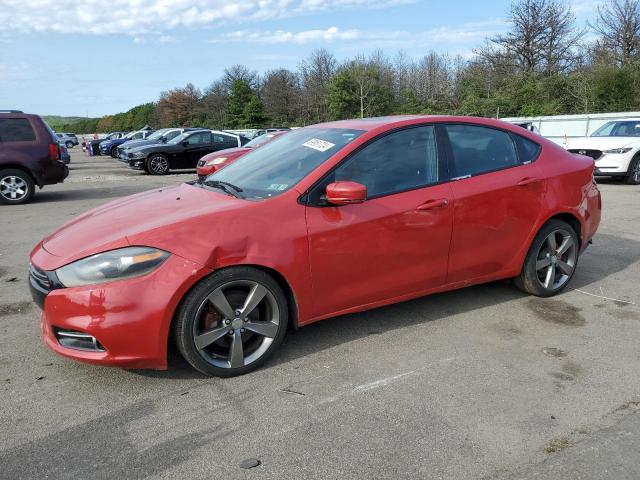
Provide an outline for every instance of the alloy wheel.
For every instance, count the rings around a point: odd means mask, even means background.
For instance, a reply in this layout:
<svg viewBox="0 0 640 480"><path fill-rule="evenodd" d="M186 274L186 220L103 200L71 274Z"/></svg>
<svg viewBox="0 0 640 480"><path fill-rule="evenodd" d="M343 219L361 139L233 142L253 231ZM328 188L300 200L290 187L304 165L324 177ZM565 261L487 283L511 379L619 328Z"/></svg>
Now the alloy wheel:
<svg viewBox="0 0 640 480"><path fill-rule="evenodd" d="M164 156L158 155L152 157L149 162L149 169L150 173L154 174L159 175L165 174L169 169L168 160Z"/></svg>
<svg viewBox="0 0 640 480"><path fill-rule="evenodd" d="M538 252L536 263L536 271L539 283L546 289L551 290L556 290L561 288L569 281L573 274L576 265L577 257L577 246L572 235L567 231L563 229L557 229L550 233L543 242Z"/></svg>
<svg viewBox="0 0 640 480"><path fill-rule="evenodd" d="M634 185L635 184L640 184L640 160L637 160L634 164L632 172L632 177Z"/></svg>
<svg viewBox="0 0 640 480"><path fill-rule="evenodd" d="M0 179L0 195L6 199L15 202L20 200L27 196L29 192L29 188L26 182L20 177L10 175Z"/></svg>
<svg viewBox="0 0 640 480"><path fill-rule="evenodd" d="M250 365L265 354L278 334L280 327L280 312L274 295L263 284L250 280L239 280L229 282L217 288L202 302L197 311L192 333L195 346L200 356L213 366L228 369L235 369Z"/></svg>

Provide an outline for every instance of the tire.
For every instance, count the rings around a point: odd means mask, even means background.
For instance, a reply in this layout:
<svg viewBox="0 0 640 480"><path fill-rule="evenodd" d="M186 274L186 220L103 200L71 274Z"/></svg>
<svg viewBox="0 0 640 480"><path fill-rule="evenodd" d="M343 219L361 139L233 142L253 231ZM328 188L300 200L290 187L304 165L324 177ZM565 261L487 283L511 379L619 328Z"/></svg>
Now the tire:
<svg viewBox="0 0 640 480"><path fill-rule="evenodd" d="M251 267L233 267L214 273L197 284L183 299L175 320L174 335L178 349L187 362L197 370L207 376L230 377L245 374L258 368L280 347L286 333L288 320L288 307L286 297L277 282L265 272ZM243 312L243 307L251 296L254 302L248 302L247 312Z"/></svg>
<svg viewBox="0 0 640 480"><path fill-rule="evenodd" d="M640 156L636 156L631 162L628 170L627 175L624 179L624 182L629 185L640 185Z"/></svg>
<svg viewBox="0 0 640 480"><path fill-rule="evenodd" d="M116 145L115 147L111 148L110 152L110 156L115 159L117 159L118 158L117 147Z"/></svg>
<svg viewBox="0 0 640 480"><path fill-rule="evenodd" d="M35 193L35 185L31 176L27 173L21 170L15 169L5 169L0 171L0 203L5 204L14 205L27 203L31 201Z"/></svg>
<svg viewBox="0 0 640 480"><path fill-rule="evenodd" d="M169 171L169 162L167 157L163 154L151 154L145 164L146 170L152 175L166 175Z"/></svg>
<svg viewBox="0 0 640 480"><path fill-rule="evenodd" d="M69 149L73 148L74 144L73 142L69 141L68 140L65 144L67 148L68 149Z"/></svg>
<svg viewBox="0 0 640 480"><path fill-rule="evenodd" d="M577 266L579 249L579 243L577 235L573 228L564 221L553 219L546 223L540 230L533 241L526 258L520 275L513 280L518 288L526 293L541 297L549 297L555 295L564 289L570 282L575 272Z"/></svg>

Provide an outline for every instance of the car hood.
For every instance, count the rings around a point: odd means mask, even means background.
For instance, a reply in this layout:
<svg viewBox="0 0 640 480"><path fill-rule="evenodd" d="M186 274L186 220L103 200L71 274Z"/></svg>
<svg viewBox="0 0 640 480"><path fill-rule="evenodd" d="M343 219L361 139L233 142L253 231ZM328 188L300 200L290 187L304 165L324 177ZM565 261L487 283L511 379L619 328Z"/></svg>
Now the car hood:
<svg viewBox="0 0 640 480"><path fill-rule="evenodd" d="M168 152L181 151L185 148L180 144L176 145L164 144L152 143L146 145L138 146L134 146L134 148L129 149L127 153L141 152L145 153L158 152Z"/></svg>
<svg viewBox="0 0 640 480"><path fill-rule="evenodd" d="M249 152L253 149L250 148L242 147L234 147L236 148L231 148L217 151L207 154L200 159L207 161L219 157L236 158Z"/></svg>
<svg viewBox="0 0 640 480"><path fill-rule="evenodd" d="M640 146L640 138L634 137L585 137L581 138L577 138L569 140L566 149L583 149L604 150L627 147L633 147Z"/></svg>
<svg viewBox="0 0 640 480"><path fill-rule="evenodd" d="M158 144L160 143L156 140L132 140L127 142L122 146L129 151L144 146Z"/></svg>
<svg viewBox="0 0 640 480"><path fill-rule="evenodd" d="M232 197L226 194L185 184L177 186L148 191L111 202L82 214L64 225L42 241L42 249L58 258L49 265L41 265L42 268L56 268L81 258L105 251L130 245L144 245L159 248L195 261L203 259L191 259L190 248L200 241L211 246L210 239L205 238L207 233L197 234L211 229L211 215L234 211L241 208L251 207L254 203Z"/></svg>

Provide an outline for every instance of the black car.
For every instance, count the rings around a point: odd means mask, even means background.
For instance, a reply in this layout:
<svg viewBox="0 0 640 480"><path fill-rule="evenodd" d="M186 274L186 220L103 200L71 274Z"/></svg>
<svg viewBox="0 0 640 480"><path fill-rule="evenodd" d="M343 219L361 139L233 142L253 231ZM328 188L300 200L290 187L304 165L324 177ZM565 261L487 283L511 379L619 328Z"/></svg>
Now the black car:
<svg viewBox="0 0 640 480"><path fill-rule="evenodd" d="M201 130L204 128L162 128L164 129L157 130L145 139L141 140L131 140L124 143L117 147L117 156L120 161L127 163L128 161L128 152L143 146L166 143L178 136L186 132Z"/></svg>
<svg viewBox="0 0 640 480"><path fill-rule="evenodd" d="M147 145L127 151L128 164L131 168L143 170L153 175L166 175L170 170L195 169L200 158L209 153L229 148L240 147L249 140L244 137L226 132L200 129L199 130L186 132L164 144Z"/></svg>

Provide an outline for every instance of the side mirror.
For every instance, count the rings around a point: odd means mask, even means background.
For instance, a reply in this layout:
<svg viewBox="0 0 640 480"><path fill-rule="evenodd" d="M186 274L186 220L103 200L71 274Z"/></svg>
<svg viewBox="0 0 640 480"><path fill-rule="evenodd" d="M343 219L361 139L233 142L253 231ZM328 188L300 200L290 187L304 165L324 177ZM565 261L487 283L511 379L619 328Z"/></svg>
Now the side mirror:
<svg viewBox="0 0 640 480"><path fill-rule="evenodd" d="M350 181L338 181L328 185L326 188L326 201L331 204L336 206L352 204L363 203L367 198L367 187L359 183Z"/></svg>
<svg viewBox="0 0 640 480"><path fill-rule="evenodd" d="M160 142L163 143L167 143L167 141L168 141L166 137L161 137Z"/></svg>
<svg viewBox="0 0 640 480"><path fill-rule="evenodd" d="M189 145L189 141L188 140L184 140L183 142L182 140L182 145L185 147Z"/></svg>

